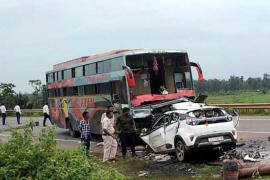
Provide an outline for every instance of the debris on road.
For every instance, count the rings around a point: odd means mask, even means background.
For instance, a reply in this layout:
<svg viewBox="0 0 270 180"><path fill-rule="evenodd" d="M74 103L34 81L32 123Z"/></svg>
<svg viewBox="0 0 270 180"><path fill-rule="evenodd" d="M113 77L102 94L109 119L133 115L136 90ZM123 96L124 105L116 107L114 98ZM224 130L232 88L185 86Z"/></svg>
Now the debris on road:
<svg viewBox="0 0 270 180"><path fill-rule="evenodd" d="M247 162L259 162L260 160L249 157L249 155L247 155L244 157L244 161Z"/></svg>
<svg viewBox="0 0 270 180"><path fill-rule="evenodd" d="M246 143L246 144L224 153L225 154L220 157L221 160L229 159L233 159L242 160L248 162L259 162L257 161L265 162L270 162L270 142L268 141L261 141L263 140L253 141L252 140Z"/></svg>
<svg viewBox="0 0 270 180"><path fill-rule="evenodd" d="M144 159L149 160L155 161L156 162L160 162L169 161L171 158L171 156L166 154L153 154L151 153L147 155L144 157Z"/></svg>
<svg viewBox="0 0 270 180"><path fill-rule="evenodd" d="M151 173L148 171L139 171L138 173L138 177L144 177L149 175Z"/></svg>

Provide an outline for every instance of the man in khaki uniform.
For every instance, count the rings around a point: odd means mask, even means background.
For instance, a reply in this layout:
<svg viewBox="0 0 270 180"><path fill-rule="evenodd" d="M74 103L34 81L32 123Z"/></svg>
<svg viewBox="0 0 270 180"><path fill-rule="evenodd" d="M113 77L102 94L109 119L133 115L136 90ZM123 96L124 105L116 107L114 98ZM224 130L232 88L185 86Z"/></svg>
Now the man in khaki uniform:
<svg viewBox="0 0 270 180"><path fill-rule="evenodd" d="M102 127L102 136L104 143L104 149L103 162L111 161L115 160L115 158L117 151L117 143L115 134L114 123L114 119L113 112L109 110L106 112L106 116L102 119L101 123Z"/></svg>

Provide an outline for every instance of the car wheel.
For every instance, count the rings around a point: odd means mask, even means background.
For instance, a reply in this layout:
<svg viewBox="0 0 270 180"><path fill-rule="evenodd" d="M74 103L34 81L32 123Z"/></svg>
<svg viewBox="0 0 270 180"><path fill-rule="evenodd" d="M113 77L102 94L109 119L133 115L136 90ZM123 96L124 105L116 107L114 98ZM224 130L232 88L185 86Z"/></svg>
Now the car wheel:
<svg viewBox="0 0 270 180"><path fill-rule="evenodd" d="M176 156L178 160L178 161L183 162L185 160L186 156L186 151L184 143L180 140L176 143L175 147L176 151Z"/></svg>

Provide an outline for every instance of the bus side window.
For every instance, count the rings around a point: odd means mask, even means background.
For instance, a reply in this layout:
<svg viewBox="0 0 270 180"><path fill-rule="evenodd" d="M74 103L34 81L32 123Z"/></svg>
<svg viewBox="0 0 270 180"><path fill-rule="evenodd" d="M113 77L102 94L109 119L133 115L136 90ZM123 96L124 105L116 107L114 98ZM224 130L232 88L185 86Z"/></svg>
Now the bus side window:
<svg viewBox="0 0 270 180"><path fill-rule="evenodd" d="M97 94L107 94L111 95L112 87L111 88L111 83L100 83L102 84L97 84Z"/></svg>
<svg viewBox="0 0 270 180"><path fill-rule="evenodd" d="M92 63L92 64L85 65L84 68L84 72L85 76L95 75L97 72L96 63Z"/></svg>
<svg viewBox="0 0 270 180"><path fill-rule="evenodd" d="M96 94L96 90L95 85L85 85L84 88L84 93L85 95L89 95Z"/></svg>
<svg viewBox="0 0 270 180"><path fill-rule="evenodd" d="M73 94L71 95L76 96L78 95L78 87L76 86L77 87L73 87L72 91L73 89Z"/></svg>

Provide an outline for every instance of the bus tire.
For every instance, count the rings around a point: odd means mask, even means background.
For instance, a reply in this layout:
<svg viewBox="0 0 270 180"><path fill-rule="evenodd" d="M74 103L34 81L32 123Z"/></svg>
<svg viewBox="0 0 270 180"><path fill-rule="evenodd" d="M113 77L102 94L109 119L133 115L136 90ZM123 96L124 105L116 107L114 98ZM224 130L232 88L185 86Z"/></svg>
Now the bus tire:
<svg viewBox="0 0 270 180"><path fill-rule="evenodd" d="M70 124L69 131L69 135L72 137L76 138L79 137L80 132L79 134L79 132L74 130L71 123Z"/></svg>

